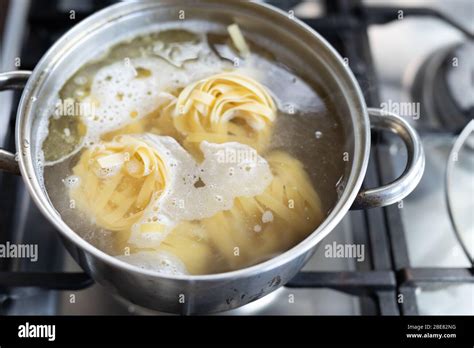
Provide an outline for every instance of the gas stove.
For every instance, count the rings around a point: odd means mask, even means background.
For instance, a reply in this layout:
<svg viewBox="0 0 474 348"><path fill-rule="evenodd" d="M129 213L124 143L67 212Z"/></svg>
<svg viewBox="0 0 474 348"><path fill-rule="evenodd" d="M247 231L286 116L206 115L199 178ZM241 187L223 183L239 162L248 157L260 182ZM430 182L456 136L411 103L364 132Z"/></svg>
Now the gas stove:
<svg viewBox="0 0 474 348"><path fill-rule="evenodd" d="M427 168L419 188L402 202L386 208L350 212L330 235L324 239L313 257L292 281L268 296L242 307L222 314L227 315L389 315L444 314L474 314L472 261L464 251L473 249L472 236L467 240L457 237L445 200L444 172L454 140L473 116L472 93L454 88L452 81L465 76L447 63L457 58L468 57L472 40L472 4L469 0L453 2L445 8L438 6L438 1L423 1L418 8L411 2L408 8L403 1L360 1L328 0L324 1L268 1L273 4L300 17L330 42L348 63L363 90L368 106L398 108L422 135L427 158ZM20 178L0 173L0 243L38 244L39 254L48 255L33 262L23 259L0 258L0 313L8 315L106 315L161 314L135 305L113 295L82 272L63 247L54 229L36 208ZM114 1L55 0L51 1L3 0L6 16L0 16L0 26L3 30L0 70L24 69L32 70L45 52L60 36L77 22ZM397 140L385 134L374 135L370 162L364 187L374 187L392 180L404 170L406 156ZM15 106L20 95L11 93L0 93L0 146L14 151ZM327 254L327 246L363 246L364 253L346 258ZM466 204L473 206L474 190L471 171L463 184ZM459 63L469 76L469 70L463 58ZM455 116L455 121L445 119L448 113ZM467 79L466 86L472 89L472 82ZM74 20L69 16L74 10Z"/></svg>

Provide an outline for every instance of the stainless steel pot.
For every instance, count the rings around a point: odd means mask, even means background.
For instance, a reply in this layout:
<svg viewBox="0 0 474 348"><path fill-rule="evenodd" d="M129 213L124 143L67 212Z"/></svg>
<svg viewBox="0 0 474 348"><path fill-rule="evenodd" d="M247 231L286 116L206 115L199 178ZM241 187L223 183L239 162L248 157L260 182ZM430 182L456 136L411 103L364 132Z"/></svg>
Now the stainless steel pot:
<svg viewBox="0 0 474 348"><path fill-rule="evenodd" d="M33 199L42 212L57 228L66 247L78 263L98 282L131 301L142 306L173 313L206 313L222 311L244 305L261 297L283 285L295 275L312 255L316 246L340 221L350 208L365 208L385 206L401 200L413 190L421 178L424 168L424 154L418 136L408 123L395 115L367 108L359 87L350 70L332 47L317 33L303 23L284 12L264 4L242 1L200 0L163 0L120 3L108 8L84 20L67 33L48 51L33 72L19 71L0 74L0 90L25 87L17 113L16 140L18 164L14 155L3 150L0 151L0 169L14 173L21 173ZM37 135L38 126L48 116L46 111L64 82L101 47L108 47L133 33L148 30L155 24L179 20L191 22L197 20L222 24L237 23L247 32L279 52L279 57L309 76L322 80L337 98L350 147L346 186L338 202L324 222L306 239L290 250L268 261L245 269L221 274L194 276L167 276L136 268L102 252L85 241L66 225L51 203L43 187L37 162L41 144ZM391 184L377 188L360 191L369 159L371 128L388 131L398 134L406 145L408 152L408 164L402 176Z"/></svg>

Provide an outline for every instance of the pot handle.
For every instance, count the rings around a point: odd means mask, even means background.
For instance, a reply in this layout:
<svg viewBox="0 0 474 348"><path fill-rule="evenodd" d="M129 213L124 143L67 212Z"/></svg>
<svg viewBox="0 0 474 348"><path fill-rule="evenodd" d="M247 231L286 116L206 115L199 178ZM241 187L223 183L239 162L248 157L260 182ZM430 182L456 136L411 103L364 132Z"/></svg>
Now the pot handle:
<svg viewBox="0 0 474 348"><path fill-rule="evenodd" d="M408 156L406 169L400 177L391 183L380 187L363 190L359 192L351 208L352 210L387 206L400 201L413 191L420 181L424 171L425 163L425 156L421 141L416 131L403 119L399 116L380 109L369 108L368 111L372 130L389 131L399 136L405 144Z"/></svg>
<svg viewBox="0 0 474 348"><path fill-rule="evenodd" d="M11 89L16 90L23 89L31 74L31 71L12 71L10 72L0 73L0 91L11 90ZM0 148L0 171L2 171L18 175L20 174L19 166L14 154L10 152Z"/></svg>

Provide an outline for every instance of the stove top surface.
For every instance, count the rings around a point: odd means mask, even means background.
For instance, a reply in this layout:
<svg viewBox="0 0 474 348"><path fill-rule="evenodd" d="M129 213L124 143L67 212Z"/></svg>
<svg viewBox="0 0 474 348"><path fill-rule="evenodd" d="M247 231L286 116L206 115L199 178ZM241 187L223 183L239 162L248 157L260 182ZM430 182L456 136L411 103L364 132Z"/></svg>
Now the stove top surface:
<svg viewBox="0 0 474 348"><path fill-rule="evenodd" d="M445 204L443 178L449 152L457 135L453 129L445 129L440 122L426 122L430 118L425 112L418 115L405 115L422 136L427 158L426 174L416 191L402 202L387 208L350 212L328 237L322 241L314 256L295 279L275 292L246 306L224 313L231 315L249 314L324 315L474 314L473 281L469 271L471 266L454 235ZM336 1L273 1L278 7L293 11L326 38L349 63L362 88L369 106L416 104L424 101L413 100L412 87L422 60L441 47L463 42L464 36L457 30L428 16L411 17L407 8L405 20L393 20L393 16L405 3L390 2L387 6L369 10L380 2ZM40 252L48 255L33 263L18 259L0 261L0 312L7 314L157 314L112 295L100 285L91 283L64 249L55 231L33 204L20 178L0 174L0 242L38 244ZM9 50L3 50L0 69L4 71L15 68L12 64L19 56L22 69L32 69L51 44L73 24L66 15L74 8L77 21L111 2L76 1L10 1L9 15L17 19L10 27L9 39L2 42ZM395 138L376 134L365 186L370 187L392 180L404 170L405 152ZM0 102L12 107L7 116L0 115L0 146L13 149L14 106L19 96L2 92ZM324 246L335 245L364 245L364 259L327 257ZM474 196L467 182L466 199ZM443 45L437 40L431 40L433 36L442 37ZM23 26L17 24L24 17ZM463 5L456 5L462 12ZM438 35L432 34L436 27Z"/></svg>

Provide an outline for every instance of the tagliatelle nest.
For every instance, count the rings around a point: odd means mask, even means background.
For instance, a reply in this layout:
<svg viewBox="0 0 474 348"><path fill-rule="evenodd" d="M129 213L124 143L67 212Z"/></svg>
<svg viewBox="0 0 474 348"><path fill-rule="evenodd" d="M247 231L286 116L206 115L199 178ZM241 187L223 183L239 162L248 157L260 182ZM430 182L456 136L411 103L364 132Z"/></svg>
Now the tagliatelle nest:
<svg viewBox="0 0 474 348"><path fill-rule="evenodd" d="M210 142L219 143L235 141L252 146L258 151L262 151L268 143L270 138L272 125L276 118L276 107L273 99L264 86L247 76L234 72L214 75L210 77L196 82L183 89L175 101L165 108L165 118L170 117L175 127L184 137L184 142L189 145L198 144L205 140Z"/></svg>
<svg viewBox="0 0 474 348"><path fill-rule="evenodd" d="M79 177L81 181L79 185L71 190L71 198L75 200L80 209L90 213L96 221L97 225L112 231L128 230L142 215L154 194L160 194L166 185L166 167L157 152L148 144L135 137L125 135L115 137L113 141L101 143L85 151L82 155L78 163L73 169L73 174Z"/></svg>

